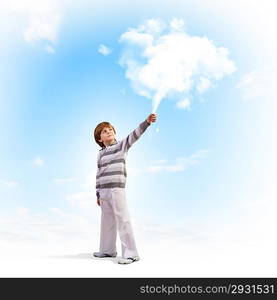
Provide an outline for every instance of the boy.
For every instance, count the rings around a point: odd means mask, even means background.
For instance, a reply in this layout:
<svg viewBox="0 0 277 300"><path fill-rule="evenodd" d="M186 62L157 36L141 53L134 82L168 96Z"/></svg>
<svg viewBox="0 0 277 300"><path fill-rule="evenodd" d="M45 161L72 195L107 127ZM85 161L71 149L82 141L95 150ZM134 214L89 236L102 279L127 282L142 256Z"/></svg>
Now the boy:
<svg viewBox="0 0 277 300"><path fill-rule="evenodd" d="M94 137L97 144L102 148L99 153L97 160L96 189L97 203L102 209L101 220L100 247L100 252L96 252L92 255L99 258L108 257L116 257L116 236L118 230L121 241L122 251L122 258L118 260L118 264L128 264L139 260L127 206L125 195L125 187L127 174L125 165L127 153L132 144L142 135L151 123L156 121L156 114L150 114L145 121L140 124L139 127L132 132L124 139L118 142L116 141L115 136L116 132L113 126L107 122L103 122L97 125L94 131Z"/></svg>

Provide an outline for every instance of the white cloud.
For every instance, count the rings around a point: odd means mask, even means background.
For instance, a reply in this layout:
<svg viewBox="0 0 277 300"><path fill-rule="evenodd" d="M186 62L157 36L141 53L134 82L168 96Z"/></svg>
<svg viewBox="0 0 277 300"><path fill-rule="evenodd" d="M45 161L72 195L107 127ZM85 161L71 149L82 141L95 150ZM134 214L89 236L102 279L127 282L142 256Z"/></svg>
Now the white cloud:
<svg viewBox="0 0 277 300"><path fill-rule="evenodd" d="M237 83L236 87L242 91L242 96L244 100L249 100L254 99L265 96L273 97L273 90L275 87L275 83L277 72L274 68L264 68L266 69L254 70L243 75L239 82Z"/></svg>
<svg viewBox="0 0 277 300"><path fill-rule="evenodd" d="M185 98L177 102L176 106L179 108L186 109L190 109L190 104L191 106L190 100L187 98Z"/></svg>
<svg viewBox="0 0 277 300"><path fill-rule="evenodd" d="M126 68L125 77L129 79L135 92L142 96L152 99L152 112L156 110L162 98L175 98L179 100L189 95L194 91L199 94L203 93L211 87L213 83L221 79L226 75L233 73L236 69L234 62L228 58L229 52L227 48L221 47L217 47L214 42L206 37L190 36L184 29L184 21L181 19L173 18L168 26L163 20L157 19L150 19L136 28L130 28L124 33L120 37L119 41L125 44L119 63L121 66Z"/></svg>
<svg viewBox="0 0 277 300"><path fill-rule="evenodd" d="M54 53L53 45L56 43L61 20L62 17L59 11L58 2L53 0L34 1L32 0L10 0L10 8L12 12L21 16L25 16L27 18L27 22L26 26L22 29L22 33L24 38L26 42L34 44L40 41L44 41L51 42L52 45L45 48L48 53Z"/></svg>
<svg viewBox="0 0 277 300"><path fill-rule="evenodd" d="M102 44L100 44L98 50L98 52L105 56L109 55L112 51L111 49L106 46Z"/></svg>
<svg viewBox="0 0 277 300"><path fill-rule="evenodd" d="M200 77L202 78L199 78L199 81L196 87L196 88L199 93L200 94L204 93L207 90L212 86L212 84L210 80L204 77Z"/></svg>
<svg viewBox="0 0 277 300"><path fill-rule="evenodd" d="M162 161L158 164L147 167L146 171L149 172L159 172L163 171L172 172L181 172L186 170L198 164L199 164L200 159L204 159L207 156L208 150L200 150L195 153L187 157L183 157L176 159L176 162L172 164L166 164L165 165L166 161Z"/></svg>
<svg viewBox="0 0 277 300"><path fill-rule="evenodd" d="M18 186L19 182L15 181L7 180L0 180L0 185L3 185L7 187L12 188Z"/></svg>
<svg viewBox="0 0 277 300"><path fill-rule="evenodd" d="M40 167L44 166L45 163L43 159L39 157L35 158L34 158L32 162L33 164L34 165L38 167Z"/></svg>
<svg viewBox="0 0 277 300"><path fill-rule="evenodd" d="M30 43L39 41L40 40L48 40L54 43L56 42L57 30L60 20L60 19L59 15L55 15L51 16L33 16L30 18L30 22L29 26L25 29L23 35L25 40Z"/></svg>
<svg viewBox="0 0 277 300"><path fill-rule="evenodd" d="M181 31L181 32L185 30L185 23L183 19L179 19L175 17L174 16L170 22L170 28L174 31Z"/></svg>

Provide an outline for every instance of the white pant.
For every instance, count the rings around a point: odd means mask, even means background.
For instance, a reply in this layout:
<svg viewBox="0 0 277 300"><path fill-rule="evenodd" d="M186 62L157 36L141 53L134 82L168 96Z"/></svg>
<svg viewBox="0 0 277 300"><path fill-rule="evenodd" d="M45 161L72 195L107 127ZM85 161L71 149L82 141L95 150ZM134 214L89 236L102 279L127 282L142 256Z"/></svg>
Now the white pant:
<svg viewBox="0 0 277 300"><path fill-rule="evenodd" d="M129 257L134 257L138 255L134 238L128 210L127 205L124 188L112 188L108 189L104 189L100 190L100 201L102 213L101 218L100 250L101 253L112 254L116 252L116 244L117 230L120 237L122 249L122 257L126 258Z"/></svg>

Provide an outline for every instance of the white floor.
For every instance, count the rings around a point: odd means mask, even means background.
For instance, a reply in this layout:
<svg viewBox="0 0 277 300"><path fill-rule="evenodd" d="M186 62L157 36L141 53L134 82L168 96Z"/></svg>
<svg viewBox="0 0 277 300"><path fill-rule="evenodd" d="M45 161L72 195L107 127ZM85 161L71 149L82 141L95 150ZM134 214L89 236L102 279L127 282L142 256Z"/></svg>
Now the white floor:
<svg viewBox="0 0 277 300"><path fill-rule="evenodd" d="M244 244L240 242L234 242L227 244L216 242L206 241L192 241L182 244L176 240L167 240L150 243L149 239L145 245L140 239L140 251L141 261L128 265L121 265L117 264L117 259L99 259L93 258L91 254L93 250L90 245L79 241L61 244L56 243L55 245L37 244L33 242L13 243L1 245L0 256L0 277L277 277L277 266L275 253L275 249L269 249L266 245Z"/></svg>

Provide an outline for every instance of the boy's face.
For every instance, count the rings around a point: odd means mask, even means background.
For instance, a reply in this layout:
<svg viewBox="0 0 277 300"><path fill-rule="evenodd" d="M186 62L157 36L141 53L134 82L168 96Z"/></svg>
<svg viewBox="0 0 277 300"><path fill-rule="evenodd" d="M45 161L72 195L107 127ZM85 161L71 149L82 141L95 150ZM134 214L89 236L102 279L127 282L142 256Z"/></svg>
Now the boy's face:
<svg viewBox="0 0 277 300"><path fill-rule="evenodd" d="M114 130L110 127L105 127L101 132L100 136L100 140L99 141L104 143L105 146L109 145L113 143L115 139L115 135Z"/></svg>

